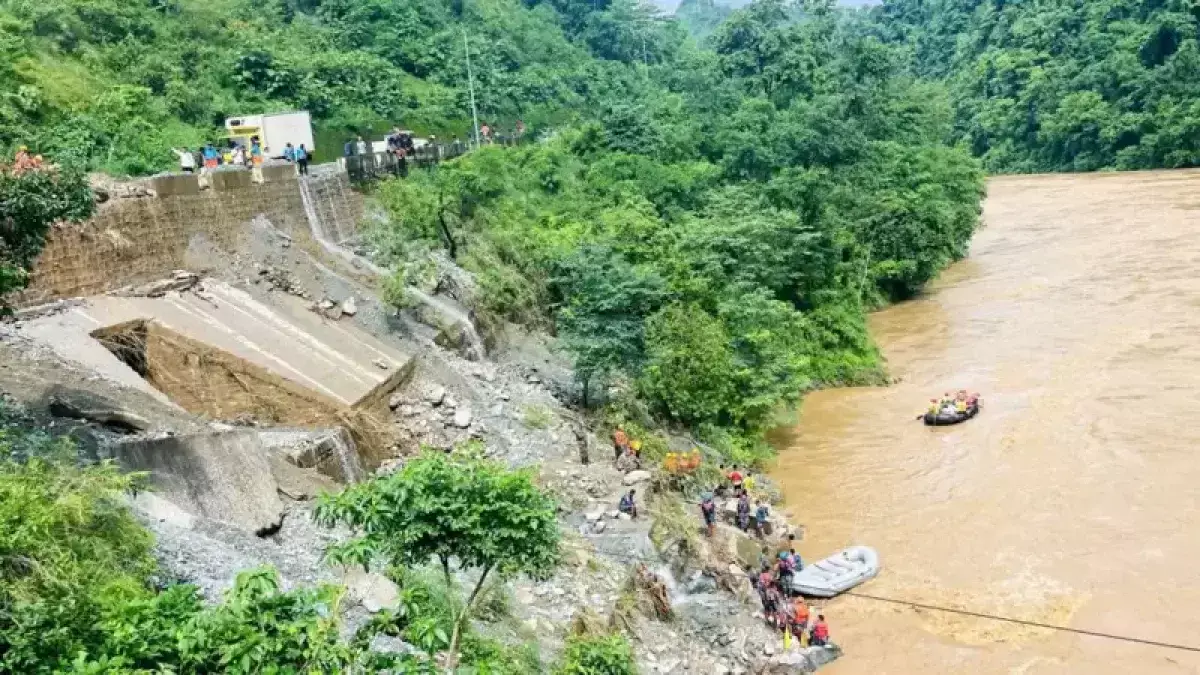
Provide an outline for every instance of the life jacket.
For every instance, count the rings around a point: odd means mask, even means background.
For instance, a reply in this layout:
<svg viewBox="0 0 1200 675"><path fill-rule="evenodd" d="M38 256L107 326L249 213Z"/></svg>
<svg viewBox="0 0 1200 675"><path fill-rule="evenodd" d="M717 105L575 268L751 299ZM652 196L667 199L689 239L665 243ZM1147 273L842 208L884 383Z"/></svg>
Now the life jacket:
<svg viewBox="0 0 1200 675"><path fill-rule="evenodd" d="M790 573L794 571L794 562L789 555L780 559L780 568L781 572Z"/></svg>
<svg viewBox="0 0 1200 675"><path fill-rule="evenodd" d="M814 639L827 640L829 634L829 630L827 624L819 620L815 625L812 631Z"/></svg>
<svg viewBox="0 0 1200 675"><path fill-rule="evenodd" d="M707 514L711 513L715 511L715 503L711 500L704 500L701 505L702 511Z"/></svg>
<svg viewBox="0 0 1200 675"><path fill-rule="evenodd" d="M800 624L807 624L810 614L809 608L802 598L797 598L794 604L794 609L795 623Z"/></svg>

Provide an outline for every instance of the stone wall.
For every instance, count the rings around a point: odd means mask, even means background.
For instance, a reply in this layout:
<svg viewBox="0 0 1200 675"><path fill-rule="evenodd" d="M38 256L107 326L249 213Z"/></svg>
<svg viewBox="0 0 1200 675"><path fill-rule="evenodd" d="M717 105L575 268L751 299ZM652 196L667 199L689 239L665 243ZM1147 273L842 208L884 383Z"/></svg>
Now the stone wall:
<svg viewBox="0 0 1200 675"><path fill-rule="evenodd" d="M216 172L203 190L197 176L183 175L160 176L152 180L154 196L116 199L101 205L93 218L81 225L59 225L53 229L33 269L30 286L11 300L16 307L29 307L56 300L101 293L167 276L174 270L184 268L189 241L200 233L225 250L233 250L239 232L258 215L265 216L275 227L302 241L310 239L310 217L336 225L328 228L343 237L352 234L362 216L362 197L351 190L343 173L305 178L312 208L307 209L299 180L291 166L265 166L263 184L252 183L249 171L229 170Z"/></svg>

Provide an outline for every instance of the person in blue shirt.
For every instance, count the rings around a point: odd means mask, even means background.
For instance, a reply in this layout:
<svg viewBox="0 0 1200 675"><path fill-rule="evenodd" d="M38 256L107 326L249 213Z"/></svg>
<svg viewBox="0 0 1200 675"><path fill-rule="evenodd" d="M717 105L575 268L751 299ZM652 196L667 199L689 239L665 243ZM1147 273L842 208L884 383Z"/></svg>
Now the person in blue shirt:
<svg viewBox="0 0 1200 675"><path fill-rule="evenodd" d="M220 155L211 142L208 142L205 146L202 152L203 162L203 167L206 172L210 172L216 169L219 163Z"/></svg>
<svg viewBox="0 0 1200 675"><path fill-rule="evenodd" d="M755 514L755 520L756 534L760 539L764 537L769 515L769 507L761 500L757 500L757 504Z"/></svg>
<svg viewBox="0 0 1200 675"><path fill-rule="evenodd" d="M298 166L300 175L308 175L309 156L304 144L300 144L298 148L295 151L295 160Z"/></svg>
<svg viewBox="0 0 1200 675"><path fill-rule="evenodd" d="M285 161L291 162L295 162L295 149L290 142L285 145L282 155Z"/></svg>
<svg viewBox="0 0 1200 675"><path fill-rule="evenodd" d="M631 489L628 493L621 498L618 508L620 512L628 514L633 518L637 518L637 507L635 501L635 490Z"/></svg>

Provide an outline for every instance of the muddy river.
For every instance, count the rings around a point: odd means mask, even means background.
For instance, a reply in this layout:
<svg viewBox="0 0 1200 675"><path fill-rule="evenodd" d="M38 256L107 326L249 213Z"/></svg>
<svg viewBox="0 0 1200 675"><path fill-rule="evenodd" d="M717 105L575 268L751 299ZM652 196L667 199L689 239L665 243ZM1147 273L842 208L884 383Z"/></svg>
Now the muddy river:
<svg viewBox="0 0 1200 675"><path fill-rule="evenodd" d="M820 392L805 399L797 427L774 434L782 455L773 473L782 482L793 517L807 528L801 552L807 561L856 542L878 547L885 569L864 593L1200 648L1200 313L1200 172L1001 178L990 181L983 222L968 259L948 269L924 297L872 315L871 328L899 385ZM826 605L834 636L848 654L827 671L830 675L897 673L1200 673L1200 654L982 620L845 596ZM914 420L930 397L960 387L982 392L986 406L979 417L961 426L930 430Z"/></svg>

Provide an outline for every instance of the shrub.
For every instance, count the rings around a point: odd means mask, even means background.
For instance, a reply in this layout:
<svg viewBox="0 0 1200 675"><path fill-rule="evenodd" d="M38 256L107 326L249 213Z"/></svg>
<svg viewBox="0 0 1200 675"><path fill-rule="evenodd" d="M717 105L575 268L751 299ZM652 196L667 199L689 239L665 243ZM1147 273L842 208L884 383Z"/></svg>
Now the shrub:
<svg viewBox="0 0 1200 675"><path fill-rule="evenodd" d="M554 671L556 675L637 675L637 670L632 649L627 640L620 633L604 636L576 636L568 640L561 662Z"/></svg>

